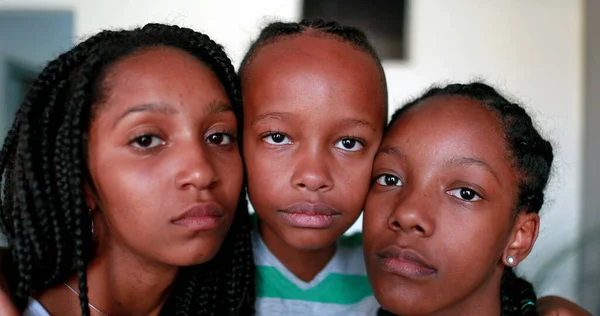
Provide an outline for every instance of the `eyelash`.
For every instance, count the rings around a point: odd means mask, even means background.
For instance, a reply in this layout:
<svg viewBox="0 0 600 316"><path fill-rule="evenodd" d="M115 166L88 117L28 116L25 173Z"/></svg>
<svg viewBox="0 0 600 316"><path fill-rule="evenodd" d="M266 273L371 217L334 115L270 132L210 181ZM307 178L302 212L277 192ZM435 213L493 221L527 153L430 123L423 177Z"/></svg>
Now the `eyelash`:
<svg viewBox="0 0 600 316"><path fill-rule="evenodd" d="M278 146L287 145L291 142L292 142L290 138L287 134L277 131L268 131L260 136L263 141L272 146ZM288 142L287 142L275 143L277 142L272 143L267 140L269 137L273 137L275 135L282 135L284 138L285 139L283 140L288 139Z"/></svg>
<svg viewBox="0 0 600 316"><path fill-rule="evenodd" d="M128 144L136 150L142 152L150 152L156 150L165 145L167 141L166 141L160 136L155 133L143 132L138 134L137 134L129 139ZM207 144L212 144L216 146L229 146L237 142L237 135L231 130L218 130L213 132L212 132L205 137L204 140ZM224 145L211 143L208 138L213 135L217 135L219 134L226 136L230 138L230 143ZM140 138L149 137L152 141L154 137L160 140L160 144L150 147L136 146L136 142L138 146L139 144Z"/></svg>
<svg viewBox="0 0 600 316"><path fill-rule="evenodd" d="M357 142L360 146L360 148L354 150L350 150L346 148L339 148L345 151L354 152L359 151L365 147L365 140L359 137L351 136L343 136L335 143L336 145L341 142L345 140L351 140Z"/></svg>
<svg viewBox="0 0 600 316"><path fill-rule="evenodd" d="M216 146L221 146L225 147L226 146L230 146L234 144L238 141L237 135L231 130L216 130L216 131L209 133L205 138L205 142L208 144L212 144ZM222 135L226 136L230 138L230 143L225 145L212 143L209 141L209 137L215 135Z"/></svg>
<svg viewBox="0 0 600 316"><path fill-rule="evenodd" d="M374 184L379 185L385 187L402 187L404 184L402 179L398 176L388 173L382 173L373 178L373 182ZM390 177L395 179L396 184L390 185L386 183L380 183L380 180L385 180L382 182L387 182L385 181L387 177Z"/></svg>
<svg viewBox="0 0 600 316"><path fill-rule="evenodd" d="M156 150L163 146L166 142L163 138L154 133L140 133L135 136L132 137L129 141L129 145L133 147L136 150L142 152L148 152ZM160 144L152 147L148 147L136 146L136 144L142 137L148 137L152 139L155 138L159 139L161 142Z"/></svg>
<svg viewBox="0 0 600 316"><path fill-rule="evenodd" d="M446 195L447 194L455 198L465 202L476 202L484 199L483 198L482 195L477 191L471 188L467 187L460 187L446 191ZM463 190L467 190L473 193L474 195L474 199L469 200L462 197L463 196L458 196L451 193L451 192L458 191L457 195L461 195L462 191Z"/></svg>
<svg viewBox="0 0 600 316"><path fill-rule="evenodd" d="M288 135L284 133L277 131L270 131L260 135L261 139L271 145L275 146L286 145L290 143L292 141ZM365 147L365 143L366 143L364 139L357 137L348 135L340 138L339 139L335 144L345 140L352 140L357 142L361 147L361 148L355 150L351 150L344 148L340 148L340 149L353 152L353 151L357 151ZM267 141L267 138L275 135L281 135L285 138L283 140L288 139L288 142L275 143L271 143Z"/></svg>

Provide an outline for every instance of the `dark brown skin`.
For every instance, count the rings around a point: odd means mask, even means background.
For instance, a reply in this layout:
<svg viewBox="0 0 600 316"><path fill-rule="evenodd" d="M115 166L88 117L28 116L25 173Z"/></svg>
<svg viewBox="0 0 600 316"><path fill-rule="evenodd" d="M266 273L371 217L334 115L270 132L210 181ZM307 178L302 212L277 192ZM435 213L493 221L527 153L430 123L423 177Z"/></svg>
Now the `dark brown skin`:
<svg viewBox="0 0 600 316"><path fill-rule="evenodd" d="M375 62L368 54L332 37L317 36L313 34L281 39L260 49L246 69L242 81L244 104L244 153L250 199L260 219L260 232L267 246L282 263L301 280L310 281L324 268L334 254L336 241L359 217L369 186L369 177L374 156L382 136L385 101L380 72ZM337 213L328 227L313 228L289 223L281 212L299 203L322 203Z"/></svg>
<svg viewBox="0 0 600 316"><path fill-rule="evenodd" d="M312 274L314 270L321 270L318 266L325 265L321 262L327 262L334 251L330 250L329 252L317 250L313 252L307 251L295 251L289 256L284 256L286 260L282 260L285 262L290 262L291 270L300 271L300 275L307 275L306 279L311 279L310 275ZM551 296L540 298L538 301L541 315L552 316L587 315L591 315L573 303L559 297ZM8 315L6 316L18 315L4 292L0 291L0 315ZM304 262L308 262L310 270L304 274L304 269L297 269L297 266L292 263L298 254L300 259L304 259L308 256L312 256L312 253L321 254L323 259L319 258L316 258L314 266L312 261L304 260ZM244 92L246 93L246 111L248 111L248 100L251 96L247 88ZM73 304L78 304L77 298L73 295ZM93 295L91 298L92 303L95 304L94 297ZM340 113L336 113L333 117L337 117ZM268 67L268 60L264 65ZM362 179L357 179L358 182L363 181ZM364 178L369 179L369 174ZM76 309L75 314L79 315L79 314ZM261 158L257 154L257 159ZM333 249L330 247L326 247L327 249ZM356 166L355 162L352 166ZM370 175L370 165L369 167L369 173ZM264 178L268 178L267 174ZM345 170L348 172L352 170ZM316 118L320 118L318 115Z"/></svg>
<svg viewBox="0 0 600 316"><path fill-rule="evenodd" d="M395 122L378 152L373 169L374 184L366 201L363 234L367 268L376 297L385 309L400 315L500 315L500 282L507 255L516 259L514 266L528 255L538 235L539 216L534 213L519 212L515 218L518 177L512 165L496 115L476 101L461 97L434 97L423 101ZM420 265L398 259L385 259L385 251L390 249L403 251L420 257Z"/></svg>
<svg viewBox="0 0 600 316"><path fill-rule="evenodd" d="M162 47L153 48L125 58L109 69L104 85L107 89L100 104L95 105L96 112L89 132L88 165L93 183L88 188L87 202L92 210L97 244L94 257L88 268L89 302L109 315L157 315L166 299L179 267L206 262L215 256L223 241L233 219L242 184L242 163L237 145L232 136L236 134L236 119L225 91L212 71L194 57L180 50ZM38 299L52 315L81 315L78 297L61 284L42 293ZM192 207L210 204L222 214L219 218L205 219L216 224L209 228L193 229L173 221ZM67 280L73 288L78 289L76 277Z"/></svg>
<svg viewBox="0 0 600 316"><path fill-rule="evenodd" d="M0 290L0 315L5 316L18 316L19 314L15 307L13 305L8 296L4 290Z"/></svg>
<svg viewBox="0 0 600 316"><path fill-rule="evenodd" d="M557 296L544 296L546 297L539 298L537 302L538 309L538 313L543 316L592 316L592 314L573 302Z"/></svg>

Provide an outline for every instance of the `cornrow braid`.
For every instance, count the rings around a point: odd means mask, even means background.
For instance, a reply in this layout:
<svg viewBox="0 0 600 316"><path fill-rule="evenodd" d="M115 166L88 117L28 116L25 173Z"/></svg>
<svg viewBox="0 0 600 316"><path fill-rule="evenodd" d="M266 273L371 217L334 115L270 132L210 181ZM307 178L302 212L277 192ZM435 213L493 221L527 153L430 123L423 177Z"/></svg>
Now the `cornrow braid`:
<svg viewBox="0 0 600 316"><path fill-rule="evenodd" d="M84 198L84 185L91 180L86 162L88 131L96 109L92 106L103 98L103 81L108 68L116 62L134 53L154 47L163 46L180 49L199 59L211 69L222 84L233 106L241 132L242 108L239 81L230 60L220 46L205 35L186 28L159 24L150 24L128 31L103 31L79 44L49 63L35 80L20 107L0 153L0 184L2 188L0 200L0 228L7 237L10 249L6 274L13 300L21 311L27 304L29 297L62 282L74 274L78 277L82 315L89 315L86 269L93 252L90 213ZM233 222L221 249L213 260L203 264L184 268L178 273L173 290L161 312L166 315L254 315L254 271L247 204L242 193Z"/></svg>
<svg viewBox="0 0 600 316"><path fill-rule="evenodd" d="M459 96L476 100L496 114L504 133L504 137L510 157L520 177L517 200L513 210L515 215L521 211L539 213L544 201L544 191L548 182L554 157L552 145L541 136L526 111L520 105L510 102L493 88L483 83L476 82L468 84L453 84L443 87L433 87L420 97L402 107L393 114L388 126L388 130L405 113L418 105L422 101L434 97L446 97ZM522 316L537 315L535 304L537 299L532 285L525 280L516 276L512 268L505 267L501 282L501 296L502 316ZM384 316L388 312L382 312Z"/></svg>
<svg viewBox="0 0 600 316"><path fill-rule="evenodd" d="M239 68L239 75L242 79L245 71L261 48L284 39L307 34L330 37L341 41L348 44L353 47L366 53L372 57L380 71L382 88L384 92L384 99L387 103L388 94L385 73L380 58L363 31L358 28L349 26L342 25L335 21L328 21L321 19L310 20L305 18L300 23L290 22L274 22L263 28L258 37L251 45L244 57ZM385 109L385 118L387 118L387 105Z"/></svg>

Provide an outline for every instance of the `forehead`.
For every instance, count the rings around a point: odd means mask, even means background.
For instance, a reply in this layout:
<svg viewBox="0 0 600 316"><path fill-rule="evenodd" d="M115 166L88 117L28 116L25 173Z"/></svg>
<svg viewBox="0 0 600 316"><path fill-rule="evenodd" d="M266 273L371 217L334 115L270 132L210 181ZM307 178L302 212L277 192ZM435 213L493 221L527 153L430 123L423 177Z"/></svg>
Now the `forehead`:
<svg viewBox="0 0 600 316"><path fill-rule="evenodd" d="M370 55L351 44L331 35L323 35L318 34L306 34L283 37L261 47L256 51L245 72L244 77L250 79L255 76L278 76L297 72L301 68L306 68L314 70L322 69L324 73L330 73L337 75L354 73L353 77L357 77L356 72L360 73L362 77L366 76L378 83L381 81L381 74L377 64Z"/></svg>
<svg viewBox="0 0 600 316"><path fill-rule="evenodd" d="M509 158L500 121L495 113L477 101L464 97L450 96L452 97L434 97L421 101L413 108L404 113L393 125L385 136L382 146L396 147L409 156L419 155L420 158L435 159L436 161L448 159L459 156L473 156L500 167L506 167L509 163Z"/></svg>
<svg viewBox="0 0 600 316"><path fill-rule="evenodd" d="M245 70L242 80L246 105L250 107L259 103L263 106L270 98L277 102L286 99L303 100L308 103L321 102L327 98L331 103L373 105L384 109L387 105L384 97L385 93L383 89L381 72L377 64L369 54L353 47L349 44L330 36L300 35L282 39L260 48ZM313 99L307 100L309 94Z"/></svg>
<svg viewBox="0 0 600 316"><path fill-rule="evenodd" d="M225 91L217 77L204 63L188 53L180 49L167 47L153 47L130 55L120 60L108 69L102 84L105 96L104 103L112 103L109 101L126 100L140 99L139 102L148 101L157 101L162 98L185 99L201 102L205 99L216 98L227 100Z"/></svg>
<svg viewBox="0 0 600 316"><path fill-rule="evenodd" d="M133 53L119 60L107 69L106 81L125 81L129 84L134 84L147 78L168 78L181 77L183 80L203 78L213 74L204 63L188 53L177 48L159 46L144 49ZM132 79L135 76L137 80Z"/></svg>

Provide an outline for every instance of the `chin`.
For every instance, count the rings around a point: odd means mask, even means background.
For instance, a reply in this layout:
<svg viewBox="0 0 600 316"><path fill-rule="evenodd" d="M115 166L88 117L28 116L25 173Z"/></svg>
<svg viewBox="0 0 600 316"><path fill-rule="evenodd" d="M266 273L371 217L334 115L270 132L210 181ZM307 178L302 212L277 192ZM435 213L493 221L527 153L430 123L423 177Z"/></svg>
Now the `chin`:
<svg viewBox="0 0 600 316"><path fill-rule="evenodd" d="M184 255L183 255L170 262L172 265L181 267L198 265L203 264L211 260L216 256L217 252L218 251L213 251L215 252L205 253L200 254L193 256L188 255L190 254Z"/></svg>
<svg viewBox="0 0 600 316"><path fill-rule="evenodd" d="M285 237L285 242L290 245L297 249L304 250L318 250L329 247L331 245L337 242L337 240L341 235L338 236L330 232L310 230L308 229L302 229L306 231L292 234L287 234Z"/></svg>
<svg viewBox="0 0 600 316"><path fill-rule="evenodd" d="M213 259L217 254L221 246L222 242L209 242L207 241L200 244L197 244L192 247L188 246L177 249L173 249L170 253L165 255L162 259L167 259L171 265L180 266L189 266L203 264Z"/></svg>
<svg viewBox="0 0 600 316"><path fill-rule="evenodd" d="M385 310L396 315L411 316L429 315L436 310L432 308L435 302L431 296L427 297L415 296L414 290L407 289L397 286L390 291L390 284L386 285L380 285L380 291L375 295L377 300Z"/></svg>

